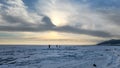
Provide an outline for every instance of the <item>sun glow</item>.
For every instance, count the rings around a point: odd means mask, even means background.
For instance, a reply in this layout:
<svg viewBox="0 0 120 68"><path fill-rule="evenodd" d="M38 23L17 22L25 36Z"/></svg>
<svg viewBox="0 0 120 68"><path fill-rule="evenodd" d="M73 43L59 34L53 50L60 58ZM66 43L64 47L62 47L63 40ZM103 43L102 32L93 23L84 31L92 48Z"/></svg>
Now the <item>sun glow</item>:
<svg viewBox="0 0 120 68"><path fill-rule="evenodd" d="M65 14L61 12L57 11L51 11L50 16L52 23L57 26L63 26L67 24L67 22Z"/></svg>

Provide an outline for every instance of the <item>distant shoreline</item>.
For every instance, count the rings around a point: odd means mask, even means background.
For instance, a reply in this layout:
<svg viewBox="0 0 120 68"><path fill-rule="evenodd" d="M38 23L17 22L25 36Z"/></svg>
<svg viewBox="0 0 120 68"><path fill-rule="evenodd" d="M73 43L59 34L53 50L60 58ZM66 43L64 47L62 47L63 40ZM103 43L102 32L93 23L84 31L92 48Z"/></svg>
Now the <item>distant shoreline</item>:
<svg viewBox="0 0 120 68"><path fill-rule="evenodd" d="M52 45L50 46L57 46L53 44L53 45L52 44L44 45L39 44L41 45L37 44L39 45L34 44L36 45L30 44L0 44L0 46L45 46ZM97 46L95 45L58 45L61 46Z"/></svg>
<svg viewBox="0 0 120 68"><path fill-rule="evenodd" d="M92 46L120 46L120 45L58 45L61 46L79 46L83 47ZM28 45L28 44L26 45L22 44L24 45L15 44L17 45L13 44L15 45L9 44L3 44L5 45L1 44L0 45L1 46L49 46L47 45ZM57 46L55 45L50 45L53 46Z"/></svg>

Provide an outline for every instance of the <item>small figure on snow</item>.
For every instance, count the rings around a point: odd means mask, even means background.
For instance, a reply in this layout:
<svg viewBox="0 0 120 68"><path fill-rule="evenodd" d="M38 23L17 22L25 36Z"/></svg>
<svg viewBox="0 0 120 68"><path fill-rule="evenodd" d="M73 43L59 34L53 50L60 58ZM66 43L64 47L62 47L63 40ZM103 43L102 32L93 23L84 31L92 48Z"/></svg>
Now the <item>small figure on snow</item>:
<svg viewBox="0 0 120 68"><path fill-rule="evenodd" d="M48 45L48 48L51 48L51 45Z"/></svg>

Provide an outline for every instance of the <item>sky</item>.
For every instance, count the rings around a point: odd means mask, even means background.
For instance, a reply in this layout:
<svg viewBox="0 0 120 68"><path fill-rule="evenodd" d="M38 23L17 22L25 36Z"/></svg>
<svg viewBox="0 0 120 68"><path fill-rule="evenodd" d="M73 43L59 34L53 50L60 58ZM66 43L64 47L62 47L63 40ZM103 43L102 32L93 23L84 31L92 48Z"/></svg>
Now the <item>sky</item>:
<svg viewBox="0 0 120 68"><path fill-rule="evenodd" d="M113 39L120 39L120 28L119 30L120 24L120 1L118 0L0 0L0 44L73 44L78 45L76 44L82 45L86 45L95 44L100 42L104 40Z"/></svg>

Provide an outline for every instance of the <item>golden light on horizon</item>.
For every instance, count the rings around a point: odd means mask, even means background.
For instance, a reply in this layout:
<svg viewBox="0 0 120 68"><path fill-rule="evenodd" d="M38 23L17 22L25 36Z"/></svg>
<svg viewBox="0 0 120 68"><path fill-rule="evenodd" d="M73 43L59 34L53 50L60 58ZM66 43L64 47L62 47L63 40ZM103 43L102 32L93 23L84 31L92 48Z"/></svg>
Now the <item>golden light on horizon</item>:
<svg viewBox="0 0 120 68"><path fill-rule="evenodd" d="M12 38L14 37L7 38L4 38L0 39L0 44L38 44L36 45L42 44L46 44L44 45L50 44L54 44L52 45L57 44L64 45L64 44L68 45L66 44L72 44L70 45L75 44L81 44L79 45L86 44L94 44L97 42L95 40L99 39L97 37L93 37L85 35L76 34L68 33L59 32L53 31L48 31L46 32L41 32L43 33L39 32L38 33L34 32L24 32L20 33L24 35L21 35L23 36L17 37Z"/></svg>
<svg viewBox="0 0 120 68"><path fill-rule="evenodd" d="M39 39L52 39L50 40L55 39L71 39L71 37L67 36L65 36L61 33L54 31L48 31L50 32L46 33L38 38Z"/></svg>
<svg viewBox="0 0 120 68"><path fill-rule="evenodd" d="M58 39L62 37L58 34L58 33L54 31L50 31L50 32L47 33L49 34L44 34L42 37L42 38L47 39Z"/></svg>

